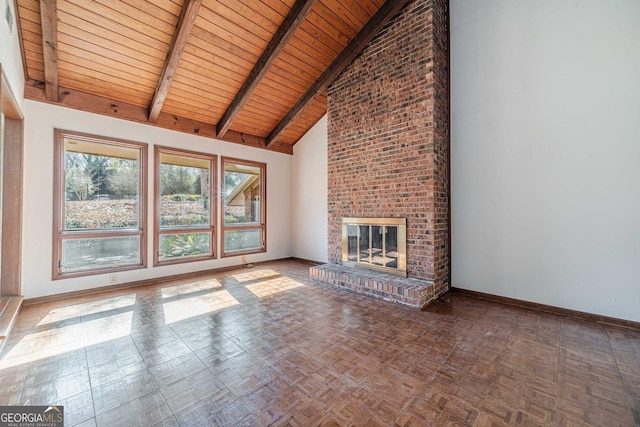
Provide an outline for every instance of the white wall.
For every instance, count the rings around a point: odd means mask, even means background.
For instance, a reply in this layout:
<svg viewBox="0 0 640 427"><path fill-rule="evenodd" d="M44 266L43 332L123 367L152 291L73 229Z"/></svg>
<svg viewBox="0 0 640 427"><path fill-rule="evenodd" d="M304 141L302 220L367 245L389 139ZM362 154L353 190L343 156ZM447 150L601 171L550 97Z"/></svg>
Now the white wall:
<svg viewBox="0 0 640 427"><path fill-rule="evenodd" d="M493 0L489 1L455 0L451 1L452 172L452 250L453 286L640 322L640 20L640 1L636 0L543 0Z"/></svg>
<svg viewBox="0 0 640 427"><path fill-rule="evenodd" d="M17 14L14 8L14 4L13 0L0 0L0 63L10 85L13 93L17 101L22 105L23 94L24 90L24 75L17 28ZM5 20L5 14L7 3L10 7L14 18L13 30L10 32Z"/></svg>
<svg viewBox="0 0 640 427"><path fill-rule="evenodd" d="M292 198L293 204L292 211L293 221L292 244L294 257L321 262L326 262L328 254L328 245L327 227L328 223L327 210L327 119L326 115L294 145L294 151L292 173Z"/></svg>
<svg viewBox="0 0 640 427"><path fill-rule="evenodd" d="M53 157L53 131L57 128L140 142L149 144L149 163L153 163L153 144L168 146L267 163L267 253L246 255L249 263L292 256L291 245L291 170L292 156L238 145L131 122L32 101L25 100L25 162L23 252L23 295L29 298L108 285L108 275L89 276L77 279L51 280L52 249ZM235 257L153 268L152 263L153 234L148 232L148 268L117 273L119 283L241 264L239 257ZM148 225L153 226L153 210L150 204L148 211ZM153 183L153 168L149 166L149 184Z"/></svg>

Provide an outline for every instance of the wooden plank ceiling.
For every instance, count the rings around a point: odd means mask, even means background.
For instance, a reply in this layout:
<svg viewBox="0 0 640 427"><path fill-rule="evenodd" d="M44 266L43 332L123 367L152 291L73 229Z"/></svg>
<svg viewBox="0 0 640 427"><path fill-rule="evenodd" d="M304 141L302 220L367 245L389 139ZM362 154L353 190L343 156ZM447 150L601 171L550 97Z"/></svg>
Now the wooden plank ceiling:
<svg viewBox="0 0 640 427"><path fill-rule="evenodd" d="M292 146L326 113L326 87L405 4L407 0L243 0L16 0L27 81L24 97L182 131L287 153L292 153Z"/></svg>

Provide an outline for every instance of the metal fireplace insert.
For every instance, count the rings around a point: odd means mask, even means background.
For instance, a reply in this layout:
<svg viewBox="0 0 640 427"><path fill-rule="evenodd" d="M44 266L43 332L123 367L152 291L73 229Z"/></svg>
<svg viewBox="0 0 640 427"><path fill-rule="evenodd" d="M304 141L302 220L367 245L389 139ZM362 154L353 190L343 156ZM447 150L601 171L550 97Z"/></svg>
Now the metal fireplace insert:
<svg viewBox="0 0 640 427"><path fill-rule="evenodd" d="M390 273L399 276L406 277L406 218L342 218L342 265L363 267Z"/></svg>

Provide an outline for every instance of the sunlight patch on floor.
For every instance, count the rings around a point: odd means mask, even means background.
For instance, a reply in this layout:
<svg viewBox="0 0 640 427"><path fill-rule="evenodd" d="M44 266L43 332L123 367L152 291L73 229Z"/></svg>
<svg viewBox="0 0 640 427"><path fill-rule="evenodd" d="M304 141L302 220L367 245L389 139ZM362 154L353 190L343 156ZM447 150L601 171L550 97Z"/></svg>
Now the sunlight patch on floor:
<svg viewBox="0 0 640 427"><path fill-rule="evenodd" d="M37 325L40 326L76 318L131 306L135 305L136 299L136 294L128 294L93 301L56 308L51 310L47 314Z"/></svg>
<svg viewBox="0 0 640 427"><path fill-rule="evenodd" d="M132 326L133 310L122 313L116 314L53 329L27 334L5 353L0 361L0 370L25 364L46 358L59 355L76 350L130 335Z"/></svg>
<svg viewBox="0 0 640 427"><path fill-rule="evenodd" d="M163 299L169 298L181 295L207 290L222 288L222 284L218 280L214 279L205 280L194 282L186 283L168 287L163 287L161 291Z"/></svg>
<svg viewBox="0 0 640 427"><path fill-rule="evenodd" d="M259 270L254 270L244 273L237 274L231 275L234 279L241 283L254 280L272 277L281 275L279 273L271 269L261 269Z"/></svg>
<svg viewBox="0 0 640 427"><path fill-rule="evenodd" d="M269 296L285 291L305 286L302 283L286 277L280 277L280 278L268 280L253 284L247 285L246 288L259 298L263 298Z"/></svg>
<svg viewBox="0 0 640 427"><path fill-rule="evenodd" d="M165 323L168 324L176 322L197 316L209 313L239 304L239 303L227 290L220 290L214 292L169 302L163 304Z"/></svg>

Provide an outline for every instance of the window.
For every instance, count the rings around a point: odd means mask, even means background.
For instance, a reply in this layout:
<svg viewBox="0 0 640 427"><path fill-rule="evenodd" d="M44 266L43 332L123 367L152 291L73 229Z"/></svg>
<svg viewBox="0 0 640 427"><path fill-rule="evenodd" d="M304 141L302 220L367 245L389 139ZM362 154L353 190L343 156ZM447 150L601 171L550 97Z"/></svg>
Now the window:
<svg viewBox="0 0 640 427"><path fill-rule="evenodd" d="M54 203L53 278L57 279L119 270L145 267L145 211L147 146L143 144L105 138L59 130L55 130L54 157Z"/></svg>
<svg viewBox="0 0 640 427"><path fill-rule="evenodd" d="M265 195L266 165L262 163L252 162L228 158L222 158L224 176L222 204L223 220L223 256L229 256L240 254L262 252L266 251L266 199Z"/></svg>
<svg viewBox="0 0 640 427"><path fill-rule="evenodd" d="M188 151L155 146L155 208L156 233L154 243L154 265L174 263L215 258L216 237L214 228L215 220L215 209L210 208L216 206L214 197L216 156Z"/></svg>

